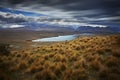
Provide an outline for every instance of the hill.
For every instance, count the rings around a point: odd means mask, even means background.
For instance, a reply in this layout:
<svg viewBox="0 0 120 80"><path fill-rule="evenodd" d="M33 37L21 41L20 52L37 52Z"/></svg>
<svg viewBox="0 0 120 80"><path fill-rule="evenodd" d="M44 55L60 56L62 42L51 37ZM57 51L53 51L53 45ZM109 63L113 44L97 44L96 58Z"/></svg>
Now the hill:
<svg viewBox="0 0 120 80"><path fill-rule="evenodd" d="M27 48L20 51L10 51L12 52L8 55L1 55L0 58L0 71L0 79L3 80L17 80L15 79L22 80L119 80L120 78L120 69L119 71L120 65L120 35L111 35L107 36L101 36L85 37L81 37L71 41L61 42L49 45L40 46L35 48ZM7 75L10 74L9 76Z"/></svg>
<svg viewBox="0 0 120 80"><path fill-rule="evenodd" d="M78 31L82 33L93 33L97 34L98 32L98 34L103 33L114 33L112 34L116 33L119 33L120 32L120 28L118 27L113 26L115 27L108 26L110 27L95 27L85 26L81 26L77 28L76 31Z"/></svg>

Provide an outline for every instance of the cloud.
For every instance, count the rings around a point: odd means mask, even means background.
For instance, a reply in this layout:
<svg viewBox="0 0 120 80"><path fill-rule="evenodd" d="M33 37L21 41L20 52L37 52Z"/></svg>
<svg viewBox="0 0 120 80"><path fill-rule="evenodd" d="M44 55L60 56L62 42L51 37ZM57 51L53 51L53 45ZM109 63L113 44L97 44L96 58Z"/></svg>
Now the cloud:
<svg viewBox="0 0 120 80"><path fill-rule="evenodd" d="M25 27L25 25L13 24L0 24L0 28L16 28Z"/></svg>
<svg viewBox="0 0 120 80"><path fill-rule="evenodd" d="M17 10L25 12L30 12L30 11L34 13L41 14L45 15L46 16L42 16L38 15L34 16L33 15L27 16L23 14L19 14L7 13L0 12L0 23L1 25L6 27L11 26L13 26L13 28L19 25L28 25L29 23L33 23L37 25L44 24L60 26L68 27L72 26L76 27L83 26L100 27L107 27L109 23L110 24L116 24L117 21L119 24L120 18L120 1L118 0L1 0L0 5L3 7L9 8L11 10ZM119 25L118 23L117 25Z"/></svg>
<svg viewBox="0 0 120 80"><path fill-rule="evenodd" d="M120 8L120 1L118 0L2 0L1 3L1 4L3 7L7 7L20 10L27 11L33 11L33 12L42 14L49 15L52 17L60 18L77 19L82 22L87 22L91 23L92 21L92 19L94 19L93 22L96 19L98 21L105 21L103 20L107 21L107 19L101 20L103 17L104 19L104 15L108 15L109 17L120 16L119 10ZM111 20L109 21L115 22L115 21L111 19L112 18L108 18ZM120 19L117 18L117 21L120 21ZM90 19L85 19L82 17L88 18ZM96 18L102 18L99 20Z"/></svg>
<svg viewBox="0 0 120 80"><path fill-rule="evenodd" d="M117 15L115 14L119 11L120 7L120 0L1 0L1 6L8 7L10 7L15 8L19 6L20 7L28 7L32 6L31 10L38 8L42 9L40 10L45 10L43 9L48 10L49 8L49 7L52 8L58 9L66 11L77 11L86 10L97 9L101 9L105 12L106 12L107 15ZM52 9L49 10L50 11ZM113 12L114 10L114 14ZM118 15L120 15L119 13Z"/></svg>
<svg viewBox="0 0 120 80"><path fill-rule="evenodd" d="M64 12L61 10L56 10L52 11L47 11L43 12L45 11L42 12L41 10L40 14L45 14L45 12L49 12L46 14L50 15L54 14L54 16L33 16L35 17L31 16L26 16L22 14L15 14L7 12L8 13L4 12L0 12L0 15L1 23L8 24L10 24L9 27L10 28L22 27L20 26L25 24L26 25L30 23L35 23L37 25L43 24L54 25L64 27L71 27L69 26L76 28L80 26L84 26L99 27L107 27L106 25L94 24L88 23L87 21L91 21L92 20L88 18L84 18L86 21L87 22L85 22L81 20L76 19L73 15L70 15L74 12ZM95 10L86 10L87 11L82 11L79 13L89 12L91 11L91 14L97 14L93 12L95 12ZM11 25L12 22L13 25ZM39 13L38 11L37 13ZM76 13L78 13L77 11ZM85 15L87 15L86 13ZM6 27L5 25L4 27Z"/></svg>
<svg viewBox="0 0 120 80"><path fill-rule="evenodd" d="M24 18L25 16L21 14L14 14L2 12L0 12L0 15L4 17L5 18Z"/></svg>
<svg viewBox="0 0 120 80"><path fill-rule="evenodd" d="M12 14L10 13L0 12L0 20L4 22L11 23L16 23L25 22L26 20L25 16L21 14Z"/></svg>
<svg viewBox="0 0 120 80"><path fill-rule="evenodd" d="M68 22L60 21L58 22L49 22L47 23L57 25L68 26L66 27L71 26L73 26L75 28L82 26L86 26L95 27L108 27L106 25L102 25L94 24L85 23L75 22Z"/></svg>
<svg viewBox="0 0 120 80"><path fill-rule="evenodd" d="M9 28L17 28L24 27L24 25L18 25L17 24L9 26Z"/></svg>
<svg viewBox="0 0 120 80"><path fill-rule="evenodd" d="M108 21L119 20L120 18L120 16L113 16L111 17L106 17L96 18L92 18L84 17L82 18L86 21Z"/></svg>

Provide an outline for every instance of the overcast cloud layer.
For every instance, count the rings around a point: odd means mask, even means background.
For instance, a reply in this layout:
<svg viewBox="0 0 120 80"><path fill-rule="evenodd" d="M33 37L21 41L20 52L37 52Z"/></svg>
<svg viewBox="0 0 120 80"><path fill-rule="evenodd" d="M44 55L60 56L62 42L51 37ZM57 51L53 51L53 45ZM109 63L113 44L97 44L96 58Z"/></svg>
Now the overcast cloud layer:
<svg viewBox="0 0 120 80"><path fill-rule="evenodd" d="M33 22L42 23L57 24L66 25L83 26L87 26L89 25L94 27L99 26L97 27L113 26L119 25L120 21L120 1L118 0L1 0L0 3L1 8L0 9L0 17L1 21L0 23L6 22L10 24L12 23L15 24L17 23L22 24L28 22ZM4 8L12 10L13 10L13 12L9 12L11 11L6 12L1 9ZM18 11L22 11L22 13L20 12L15 12L14 10ZM11 21L8 20L11 19ZM29 13L24 13L27 12ZM21 14L18 14L19 13ZM39 14L41 15L38 15Z"/></svg>

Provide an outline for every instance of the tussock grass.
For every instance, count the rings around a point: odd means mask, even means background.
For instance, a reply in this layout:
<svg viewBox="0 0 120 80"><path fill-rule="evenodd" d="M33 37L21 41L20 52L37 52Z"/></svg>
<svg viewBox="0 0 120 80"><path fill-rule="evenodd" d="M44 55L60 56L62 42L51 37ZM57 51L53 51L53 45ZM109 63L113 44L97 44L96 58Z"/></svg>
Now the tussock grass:
<svg viewBox="0 0 120 80"><path fill-rule="evenodd" d="M120 78L120 72L119 67L120 69L120 46L119 41L120 39L120 35L113 35L109 36L102 36L86 37L78 38L74 40L70 41L61 42L53 44L41 46L36 48L30 48L24 49L20 51L11 51L11 54L7 55L9 56L4 55L0 55L0 71L1 69L3 71L3 75L1 71L0 72L0 80L10 80L8 79L16 80L16 78L20 79L29 80L32 78L31 80L119 80ZM13 78L9 77L8 74L10 71L11 73ZM1 65L4 65L8 67L9 68L5 68L2 66ZM5 69L7 69L7 73L6 70Z"/></svg>

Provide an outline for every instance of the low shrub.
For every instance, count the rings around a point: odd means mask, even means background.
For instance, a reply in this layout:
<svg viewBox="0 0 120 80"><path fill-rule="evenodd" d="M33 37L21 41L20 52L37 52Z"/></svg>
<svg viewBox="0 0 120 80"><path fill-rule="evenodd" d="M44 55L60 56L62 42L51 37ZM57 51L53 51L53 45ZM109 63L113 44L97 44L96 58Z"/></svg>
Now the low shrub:
<svg viewBox="0 0 120 80"><path fill-rule="evenodd" d="M9 44L2 44L1 42L0 47L0 54L4 55L8 55L10 53L9 48Z"/></svg>

